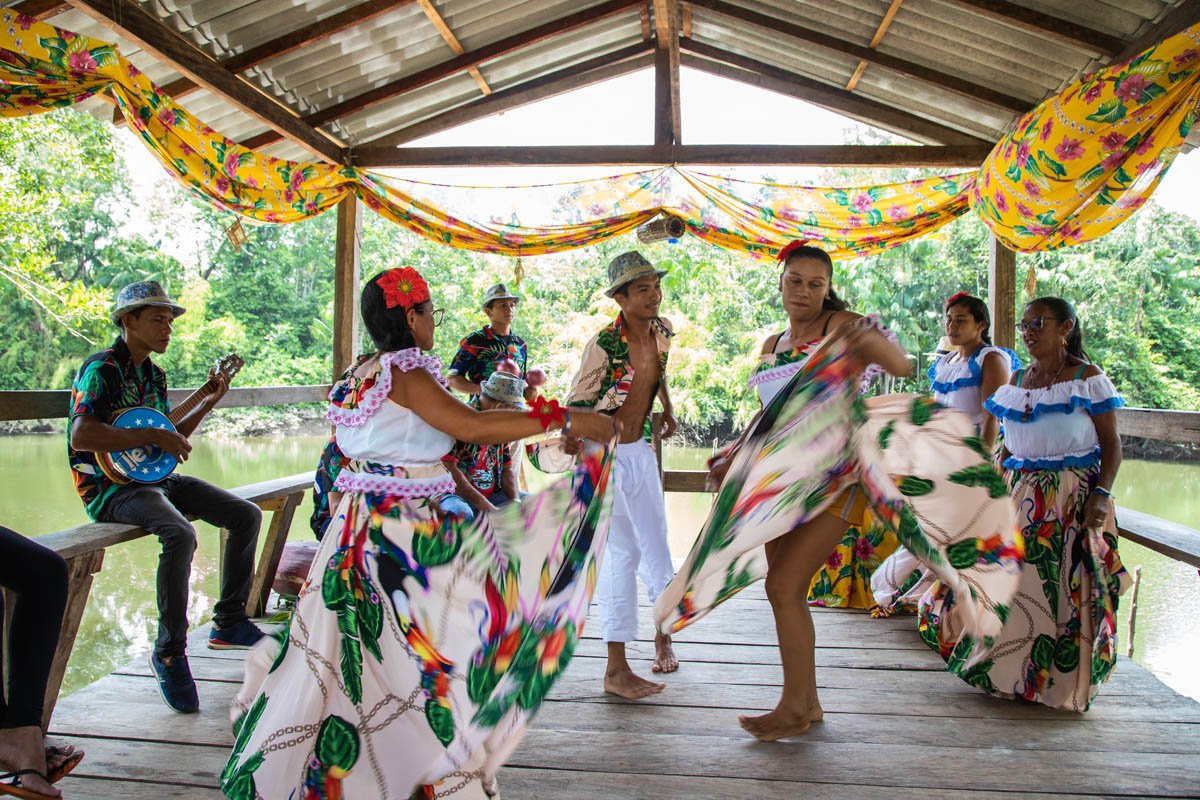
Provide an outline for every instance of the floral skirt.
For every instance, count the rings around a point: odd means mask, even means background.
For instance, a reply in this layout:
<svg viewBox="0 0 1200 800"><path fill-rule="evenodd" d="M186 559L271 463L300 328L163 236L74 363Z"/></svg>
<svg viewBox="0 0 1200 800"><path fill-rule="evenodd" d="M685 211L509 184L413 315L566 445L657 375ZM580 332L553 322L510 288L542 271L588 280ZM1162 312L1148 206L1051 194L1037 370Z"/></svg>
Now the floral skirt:
<svg viewBox="0 0 1200 800"><path fill-rule="evenodd" d="M948 667L966 681L998 697L1015 698L1076 711L1086 711L1101 685L1113 671L1117 655L1116 615L1119 596L1131 582L1119 558L1115 517L1111 511L1103 530L1084 530L1082 523L1086 501L1098 475L1098 467L1009 473L1012 498L1025 541L1026 559L1020 574L1020 587L1007 612L1007 620L987 659L966 667L959 657L963 634L946 615L954 599L937 586L920 601L920 628L923 639L947 659Z"/></svg>
<svg viewBox="0 0 1200 800"><path fill-rule="evenodd" d="M444 515L432 500L352 491L341 499L287 630L250 652L244 684L234 703L236 745L221 778L223 794L237 800L335 800L339 798L480 798L494 796L496 773L521 740L525 727L571 658L583 627L607 531L609 478L614 444L583 456L573 473L523 501L469 523Z"/></svg>
<svg viewBox="0 0 1200 800"><path fill-rule="evenodd" d="M879 567L899 546L898 538L871 513L864 495L859 491L851 491L844 513L840 514L849 524L844 535L811 582L807 599L809 604L817 606L876 610L877 605L871 589L872 576Z"/></svg>
<svg viewBox="0 0 1200 800"><path fill-rule="evenodd" d="M840 513L836 505L852 487L861 492L875 519L965 600L955 610L956 622L977 635L980 645L971 658L985 658L984 638L999 633L1020 572L1021 542L1002 477L993 469L968 417L913 395L888 395L863 402L857 395L858 370L839 342L827 342L810 355L802 368L764 410L742 440L703 529L677 575L655 604L656 623L663 632L677 632L768 572L763 544L792 531L826 511Z"/></svg>

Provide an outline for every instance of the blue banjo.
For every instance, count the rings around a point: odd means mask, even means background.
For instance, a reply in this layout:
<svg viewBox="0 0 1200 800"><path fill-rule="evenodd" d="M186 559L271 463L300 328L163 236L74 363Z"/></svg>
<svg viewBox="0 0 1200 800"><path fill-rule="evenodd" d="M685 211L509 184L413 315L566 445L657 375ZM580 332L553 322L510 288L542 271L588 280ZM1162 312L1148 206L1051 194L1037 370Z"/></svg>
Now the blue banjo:
<svg viewBox="0 0 1200 800"><path fill-rule="evenodd" d="M134 482L147 484L156 483L164 479L174 471L179 462L174 456L153 445L108 453L97 453L97 460L103 472L114 483L122 485ZM140 429L155 428L175 431L177 423L189 414L209 395L217 391L219 384L213 376L168 414L164 415L158 410L143 406L128 408L115 412L110 424L119 429ZM217 361L213 371L230 382L245 363L234 353Z"/></svg>

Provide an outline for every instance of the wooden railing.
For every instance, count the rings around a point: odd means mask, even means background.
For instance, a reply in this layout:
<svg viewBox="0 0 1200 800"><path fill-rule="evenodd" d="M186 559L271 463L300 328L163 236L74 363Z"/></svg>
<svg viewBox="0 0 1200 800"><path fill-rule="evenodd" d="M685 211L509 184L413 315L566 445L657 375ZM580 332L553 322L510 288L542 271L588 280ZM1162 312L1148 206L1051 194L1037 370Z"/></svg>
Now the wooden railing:
<svg viewBox="0 0 1200 800"><path fill-rule="evenodd" d="M68 417L70 405L70 390L33 390L29 391L0 391L0 422L39 419L58 419ZM327 402L331 385L257 387L232 387L220 403L220 408L284 405ZM178 404L195 390L183 388L169 390L168 397L172 405Z"/></svg>
<svg viewBox="0 0 1200 800"><path fill-rule="evenodd" d="M37 542L57 552L68 562L68 599L58 646L47 685L44 720L48 724L57 699L91 589L94 575L101 570L106 549L151 534L135 525L112 523L91 523L37 537ZM272 512L261 555L254 574L247 610L251 616L259 616L265 608L291 523L296 510L313 481L313 473L301 473L231 489L234 494L259 506L262 510Z"/></svg>

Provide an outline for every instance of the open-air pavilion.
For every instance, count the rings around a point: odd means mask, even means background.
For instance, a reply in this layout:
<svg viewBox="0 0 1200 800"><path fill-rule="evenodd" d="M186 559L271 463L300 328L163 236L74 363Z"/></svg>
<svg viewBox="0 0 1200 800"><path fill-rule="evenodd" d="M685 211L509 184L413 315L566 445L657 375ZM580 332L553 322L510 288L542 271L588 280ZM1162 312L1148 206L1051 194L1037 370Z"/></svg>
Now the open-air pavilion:
<svg viewBox="0 0 1200 800"><path fill-rule="evenodd" d="M978 168L1023 115L1092 72L1124 61L1200 22L1200 3L1189 0L526 0L23 0L3 19L14 37L38 20L115 46L128 62L205 125L260 155L354 170L432 166L555 165L822 165ZM857 798L988 797L1195 797L1200 780L1200 705L1169 690L1133 661L1125 659L1095 708L1084 717L991 700L947 674L905 617L879 621L836 611L820 612L817 661L828 718L819 733L775 747L748 742L736 727L736 710L769 707L780 678L774 635L761 593L747 592L683 638L688 663L667 693L645 707L609 701L598 691L603 649L590 637L501 780L505 797L804 797L830 793ZM183 720L157 702L144 667L126 667L60 702L50 730L88 748L89 759L64 785L71 797L212 798L232 737L221 709L240 677L238 657L209 653L193 661L211 712ZM410 142L485 117L645 68L655 73L654 141L633 146L420 148ZM915 144L878 146L690 145L680 123L679 76L683 66L769 89L903 136ZM72 595L51 696L56 696L93 575L102 568L105 549L146 534L128 526L94 523L43 538L71 561ZM338 213L335 371L350 361L357 338L355 314L359 275L356 231L365 205L343 187L328 193ZM311 479L301 474L238 490L273 513L251 603L261 612L292 517ZM1123 536L1200 567L1200 533L1144 514L1119 509ZM998 342L1012 344L1017 283L1016 253L995 240L988 287ZM1200 414L1127 409L1119 417L1122 433L1177 442L1200 443ZM0 392L0 419L63 417L66 392ZM320 400L328 386L232 389L227 406ZM127 125L133 104L101 87L86 109ZM665 473L667 491L702 491L701 475Z"/></svg>

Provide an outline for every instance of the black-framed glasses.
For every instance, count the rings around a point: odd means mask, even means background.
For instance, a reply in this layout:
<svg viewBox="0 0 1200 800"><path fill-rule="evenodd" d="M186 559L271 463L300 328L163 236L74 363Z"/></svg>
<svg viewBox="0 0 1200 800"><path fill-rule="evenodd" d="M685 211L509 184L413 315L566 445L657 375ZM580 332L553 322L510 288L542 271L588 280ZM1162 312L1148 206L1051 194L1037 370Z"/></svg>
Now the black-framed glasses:
<svg viewBox="0 0 1200 800"><path fill-rule="evenodd" d="M1059 318L1044 316L1033 317L1028 320L1023 320L1018 323L1017 327L1021 332L1034 331L1038 331L1044 328L1046 319L1060 322L1064 320Z"/></svg>
<svg viewBox="0 0 1200 800"><path fill-rule="evenodd" d="M435 327L440 326L444 319L446 309L442 308L436 308L431 312L433 319L433 323Z"/></svg>

